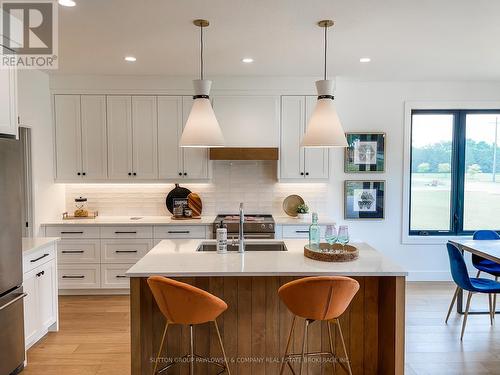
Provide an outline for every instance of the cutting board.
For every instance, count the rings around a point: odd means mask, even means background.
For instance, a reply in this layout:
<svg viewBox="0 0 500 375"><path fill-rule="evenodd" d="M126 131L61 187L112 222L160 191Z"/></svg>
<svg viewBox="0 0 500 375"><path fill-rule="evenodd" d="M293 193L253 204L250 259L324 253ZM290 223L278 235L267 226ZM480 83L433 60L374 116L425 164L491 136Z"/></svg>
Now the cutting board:
<svg viewBox="0 0 500 375"><path fill-rule="evenodd" d="M192 211L192 216L195 217L201 216L202 210L202 203L201 199L199 195L195 193L190 193L187 198L188 200L188 206Z"/></svg>

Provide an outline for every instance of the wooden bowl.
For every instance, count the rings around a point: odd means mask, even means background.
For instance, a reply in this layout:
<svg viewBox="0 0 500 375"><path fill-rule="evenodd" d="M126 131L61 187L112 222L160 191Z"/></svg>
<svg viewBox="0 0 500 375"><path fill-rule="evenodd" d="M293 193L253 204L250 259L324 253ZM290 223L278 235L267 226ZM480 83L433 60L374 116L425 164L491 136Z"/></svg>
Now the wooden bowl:
<svg viewBox="0 0 500 375"><path fill-rule="evenodd" d="M319 261L330 262L346 262L356 260L359 256L359 250L355 247L351 245L347 245L343 246L340 244L336 244L330 245L327 243L320 243L320 251L316 248L312 248L308 245L304 245L304 256L311 259Z"/></svg>

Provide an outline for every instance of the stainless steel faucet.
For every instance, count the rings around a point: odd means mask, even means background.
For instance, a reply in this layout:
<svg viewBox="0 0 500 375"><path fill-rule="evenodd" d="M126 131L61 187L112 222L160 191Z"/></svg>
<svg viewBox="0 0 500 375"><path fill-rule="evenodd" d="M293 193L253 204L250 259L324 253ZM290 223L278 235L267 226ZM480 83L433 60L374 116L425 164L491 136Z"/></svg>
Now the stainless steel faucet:
<svg viewBox="0 0 500 375"><path fill-rule="evenodd" d="M240 203L239 214L239 237L238 252L242 253L245 252L244 232L244 220L243 203Z"/></svg>

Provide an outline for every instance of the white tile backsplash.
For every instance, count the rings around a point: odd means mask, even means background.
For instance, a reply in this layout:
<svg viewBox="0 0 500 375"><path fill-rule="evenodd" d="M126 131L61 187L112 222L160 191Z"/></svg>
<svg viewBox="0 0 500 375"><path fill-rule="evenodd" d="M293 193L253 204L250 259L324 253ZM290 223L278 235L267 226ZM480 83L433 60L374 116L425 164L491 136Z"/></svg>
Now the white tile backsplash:
<svg viewBox="0 0 500 375"><path fill-rule="evenodd" d="M277 162L271 161L215 161L213 165L213 177L210 183L199 183L185 184L180 181L180 185L186 187L200 195L203 205L203 214L210 215L221 213L234 213L238 211L240 201L244 203L246 213L270 213L276 216L285 215L282 209L282 202L289 194L297 194L303 197L312 210L317 212L321 215L328 215L328 183L277 183ZM90 210L97 210L101 216L118 216L141 215L146 216L169 215L165 205L165 197L174 186L173 184L117 184L106 183L102 184L66 184L66 210L70 212L74 211L74 198L81 196L88 198L88 206Z"/></svg>

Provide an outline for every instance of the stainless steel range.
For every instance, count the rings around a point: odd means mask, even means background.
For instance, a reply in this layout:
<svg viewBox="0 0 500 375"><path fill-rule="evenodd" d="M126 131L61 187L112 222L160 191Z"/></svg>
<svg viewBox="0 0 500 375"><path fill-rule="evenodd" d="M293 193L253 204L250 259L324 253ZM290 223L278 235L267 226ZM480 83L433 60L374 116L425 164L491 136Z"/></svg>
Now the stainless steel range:
<svg viewBox="0 0 500 375"><path fill-rule="evenodd" d="M244 215L244 224L243 226L244 238L249 239L275 239L275 222L272 215L263 215L259 214L253 215ZM223 214L217 216L213 224L213 229L214 239L216 236L216 230L222 225L227 226L227 234L228 240L239 238L239 215L235 214Z"/></svg>

